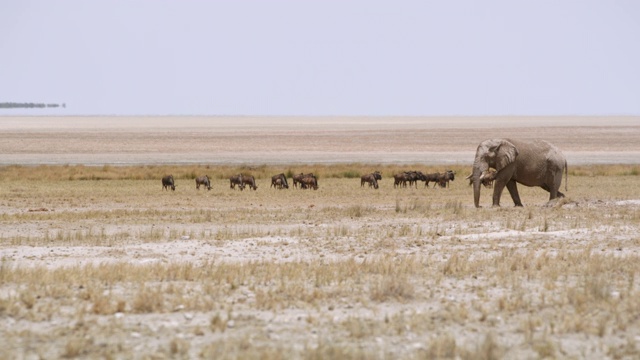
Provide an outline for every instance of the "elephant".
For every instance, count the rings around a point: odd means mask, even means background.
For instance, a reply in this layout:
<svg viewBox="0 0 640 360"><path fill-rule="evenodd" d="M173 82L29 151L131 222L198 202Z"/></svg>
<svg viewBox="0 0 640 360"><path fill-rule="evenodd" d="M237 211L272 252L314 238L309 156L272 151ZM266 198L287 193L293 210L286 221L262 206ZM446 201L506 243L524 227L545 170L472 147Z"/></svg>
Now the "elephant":
<svg viewBox="0 0 640 360"><path fill-rule="evenodd" d="M538 186L550 193L549 201L565 195L559 191L561 185L563 170L565 174L565 191L567 191L568 169L566 158L559 149L547 141L541 140L528 141L498 138L486 140L478 145L473 166L473 171L469 178L473 184L475 208L479 208L480 192L480 186L487 176L494 181L493 200L493 207L500 206L501 193L506 185L516 207L523 207L517 189L517 183L530 187ZM490 173L489 168L496 169L495 173Z"/></svg>

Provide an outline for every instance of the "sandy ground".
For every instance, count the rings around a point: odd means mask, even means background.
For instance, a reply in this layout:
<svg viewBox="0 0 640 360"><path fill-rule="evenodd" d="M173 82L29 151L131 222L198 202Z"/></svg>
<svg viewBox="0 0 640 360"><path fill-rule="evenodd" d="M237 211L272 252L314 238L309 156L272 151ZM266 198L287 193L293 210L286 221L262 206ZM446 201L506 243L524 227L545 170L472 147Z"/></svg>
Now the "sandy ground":
<svg viewBox="0 0 640 360"><path fill-rule="evenodd" d="M363 117L142 117L0 117L0 164L84 164L91 165L114 164L221 164L378 163L466 164L472 161L477 144L483 140L496 137L541 138L552 142L564 152L570 164L618 163L633 164L640 162L640 117L499 117L495 118L471 117L381 117L377 118Z"/></svg>
<svg viewBox="0 0 640 360"><path fill-rule="evenodd" d="M285 236L265 236L249 237L239 241L218 242L185 235L178 236L166 242L142 243L138 242L101 246L94 245L54 246L50 245L39 247L30 245L6 247L0 248L0 258L18 263L22 266L45 266L52 269L66 267L123 262L137 264L181 262L188 262L198 265L213 261L240 263L261 261L284 262L310 261L319 258L329 261L346 260L359 255L364 258L367 251L345 252L340 248L318 247L295 237ZM625 227L602 226L598 227L589 226L568 230L547 231L531 230L522 231L506 229L491 231L487 229L479 229L477 233L462 235L454 233L455 225L450 223L448 228L444 226L435 248L428 249L446 253L451 244L457 241L464 242L465 249L475 249L483 252L483 256L490 255L484 248L484 243L489 240L510 243L515 239L524 243L531 241L553 243L559 240L577 243L587 243L596 240L602 240L601 249L597 249L601 254L632 255L640 255L640 248L633 246L622 249L613 249L607 246L607 242L613 238L624 239L634 238L640 229L639 224L631 224ZM585 201L564 207L579 206L598 210L604 213L612 212L613 207L620 212L628 211L635 212L640 211L640 199L615 201ZM283 225L292 229L298 226L317 228L331 228L331 224L319 220L307 223ZM381 228L392 228L397 226L397 219L379 222L374 225ZM398 254L409 254L416 251L411 246L404 248L400 245L393 250ZM106 232L112 235L123 227L102 225ZM146 231L147 226L130 226L126 228L132 233L139 231ZM362 225L360 221L344 220L348 227L355 228ZM214 224L208 227L208 232L220 231L223 227ZM20 229L15 235L25 234L25 229ZM69 224L66 231L79 225ZM284 227L274 223L273 229ZM497 255L501 250L494 250L492 254ZM287 250L281 249L284 243ZM262 225L263 230L270 227ZM423 225L431 222L424 220Z"/></svg>
<svg viewBox="0 0 640 360"><path fill-rule="evenodd" d="M566 154L569 164L640 164L640 117L606 117L392 118L154 117L0 117L0 165L75 164L97 165L164 164L257 164L368 163L470 164L479 141L495 137L542 138L554 143ZM56 268L115 262L139 264L185 262L197 264L208 262L288 261L366 259L375 255L375 244L356 244L354 238L344 237L331 247L305 240L304 236L249 236L237 241L217 241L179 235L169 240L148 242L132 239L111 246L78 244L67 246L10 245L8 240L0 249L0 257L10 264ZM533 227L520 231L490 223L466 224L465 220L444 222L437 218L403 219L394 218L346 219L337 224L319 217L303 221L291 216L279 223L254 225L250 220L234 227L241 229L255 226L265 233L273 226L287 233L298 228L330 232L342 225L356 232L369 226L376 229L399 229L401 225L441 228L436 239L425 240L419 247L409 240L391 247L395 255L418 254L430 259L441 253L451 254L456 248L477 250L483 256L497 256L509 247L537 248L541 243L549 253L561 248L578 251L587 244L599 243L594 252L619 256L636 256L640 250L637 245L638 224L632 221L615 228L584 223L569 230L540 231ZM112 317L125 324L127 341L138 354L151 353L178 334L197 346L212 339L213 335L193 336L193 327L207 328L211 315L176 312L143 315L123 314L101 317L106 321ZM334 322L345 321L354 314L372 321L384 314L435 313L447 302L466 304L467 291L475 280L466 280L462 283L451 280L442 284L438 294L431 303L381 304L374 309L352 304L337 307L333 315ZM110 236L125 231L132 234L148 231L150 224L102 223L99 217L70 223L48 221L3 224L2 239L21 236L41 237L46 230L77 234L89 228L102 229ZM284 309L275 315L268 312L256 314L259 324L247 326L247 332L268 333L271 340L283 343L319 338L316 332L303 333L313 326L305 321L307 314L295 309ZM13 214L41 208L58 213L84 211L88 214L132 209L128 202L93 203L85 198L78 202L86 208L76 210L73 199L62 198L65 204L52 209L45 199L29 199L28 190L16 189L25 193L23 207L0 204L0 214ZM605 340L579 333L557 341L566 353L557 352L556 356L600 358L608 353L600 348L582 351L590 343L614 343L625 338L640 342L639 326L630 324L628 334L609 334ZM626 199L576 199L575 206L604 214L616 213L636 220L640 205L637 195ZM37 323L5 316L0 330L18 334L24 330L45 333L50 329L70 327L68 317ZM226 187L223 193L197 193L199 200L180 198L178 192L162 194L168 199L153 205L174 207L177 213L196 205L214 206L215 196L225 196L231 191ZM376 338L377 345L392 355L425 344L407 330L404 337ZM273 208L290 212L313 206L318 209L350 205L330 203L320 191L306 194L301 202ZM510 319L495 319L501 343L521 342ZM447 328L451 333L460 334L459 344L477 343L478 333L458 325ZM227 199L227 206L256 209L246 190L236 205L233 199ZM0 345L12 346L13 354L36 354L30 348L13 342L6 344L0 338ZM393 196L375 205L377 211L395 213ZM508 358L536 358L535 353L514 347ZM32 339L31 348L64 347L66 340L54 345ZM215 222L200 230L214 233L227 225ZM176 219L169 224L172 230L190 230ZM447 201L445 191L434 190L442 203ZM534 212L544 215L546 210L536 202ZM0 296L6 296L16 289L4 288ZM456 182L457 191L470 191ZM465 228L465 235L455 233L459 228ZM464 208L472 207L470 196ZM289 196L302 194L291 190ZM476 321L473 326L486 326Z"/></svg>

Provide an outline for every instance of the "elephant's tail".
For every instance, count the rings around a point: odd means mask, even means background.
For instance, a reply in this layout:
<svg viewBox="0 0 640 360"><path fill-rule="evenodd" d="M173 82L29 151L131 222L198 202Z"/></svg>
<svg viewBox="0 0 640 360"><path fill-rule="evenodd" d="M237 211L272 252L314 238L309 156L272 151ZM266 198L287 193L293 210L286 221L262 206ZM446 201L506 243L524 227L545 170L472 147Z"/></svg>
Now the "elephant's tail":
<svg viewBox="0 0 640 360"><path fill-rule="evenodd" d="M565 161L565 191L568 191L568 166L566 160Z"/></svg>

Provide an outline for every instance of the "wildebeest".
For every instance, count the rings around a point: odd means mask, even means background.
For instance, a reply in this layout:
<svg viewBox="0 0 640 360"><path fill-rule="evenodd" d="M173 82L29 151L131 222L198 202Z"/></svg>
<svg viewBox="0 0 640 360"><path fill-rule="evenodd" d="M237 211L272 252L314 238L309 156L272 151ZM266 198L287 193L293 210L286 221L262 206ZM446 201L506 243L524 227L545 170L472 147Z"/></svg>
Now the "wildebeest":
<svg viewBox="0 0 640 360"><path fill-rule="evenodd" d="M425 176L425 187L428 187L429 183L432 182L434 183L434 189L438 184L442 187L447 187L449 181L453 181L455 177L455 172L448 170L443 173L438 173L440 172L427 174Z"/></svg>
<svg viewBox="0 0 640 360"><path fill-rule="evenodd" d="M289 187L287 181L287 179L284 173L280 173L280 174L272 176L272 180L271 187L275 187L279 189L285 188L288 189Z"/></svg>
<svg viewBox="0 0 640 360"><path fill-rule="evenodd" d="M272 180L272 182L271 186L276 188L277 189L283 189L284 185L281 178L277 178L274 180Z"/></svg>
<svg viewBox="0 0 640 360"><path fill-rule="evenodd" d="M304 178L305 174L301 173L300 174L294 175L293 174L292 181L293 179L293 184L294 188L297 188L298 184L301 183L302 178Z"/></svg>
<svg viewBox="0 0 640 360"><path fill-rule="evenodd" d="M418 171L406 171L399 174L394 174L394 187L401 186L406 187L409 181L409 186L413 186L414 182L417 189L417 181L425 181L425 176L422 172Z"/></svg>
<svg viewBox="0 0 640 360"><path fill-rule="evenodd" d="M376 189L378 189L378 184L377 180L381 180L381 175L379 171L375 171L374 173L366 174L368 175L363 175L361 178L361 187L363 187L365 183L369 183L369 187L373 187L372 186Z"/></svg>
<svg viewBox="0 0 640 360"><path fill-rule="evenodd" d="M312 189L316 190L318 189L318 185L317 178L312 174L307 174L300 180L301 188L306 189L312 188Z"/></svg>
<svg viewBox="0 0 640 360"><path fill-rule="evenodd" d="M239 189L242 190L243 190L245 186L243 182L243 178L242 174L237 174L239 175L232 176L228 179L230 179L230 187L231 189L235 189L235 185L238 185Z"/></svg>
<svg viewBox="0 0 640 360"><path fill-rule="evenodd" d="M430 182L434 182L436 185L438 182L438 180L442 174L438 172L439 173L430 173L425 175L425 187L429 187L428 186Z"/></svg>
<svg viewBox="0 0 640 360"><path fill-rule="evenodd" d="M162 178L162 182L163 190L168 190L170 187L172 191L175 191L175 187L176 187L173 176L171 175L167 175L169 176L165 176Z"/></svg>
<svg viewBox="0 0 640 360"><path fill-rule="evenodd" d="M197 177L195 180L196 184L196 188L198 191L201 185L202 185L208 190L210 190L211 189L210 180L207 174L203 176Z"/></svg>
<svg viewBox="0 0 640 360"><path fill-rule="evenodd" d="M400 174L395 174L393 175L394 179L394 188L398 187L402 184L406 184L406 177L405 173L398 173Z"/></svg>
<svg viewBox="0 0 640 360"><path fill-rule="evenodd" d="M257 190L257 185L256 185L254 176L250 175L242 175L242 180L243 185L248 185L249 187L249 189Z"/></svg>
<svg viewBox="0 0 640 360"><path fill-rule="evenodd" d="M418 171L413 171L409 172L408 177L409 185L412 186L415 184L416 189L417 187L417 182L420 181L425 181L426 179L425 175L422 172Z"/></svg>
<svg viewBox="0 0 640 360"><path fill-rule="evenodd" d="M297 189L297 185L300 184L301 186L301 188L306 188L302 185L304 185L303 181L302 181L304 178L311 177L315 179L317 184L317 179L312 172L307 174L299 173L301 174L295 175L293 177L293 184Z"/></svg>
<svg viewBox="0 0 640 360"><path fill-rule="evenodd" d="M451 170L447 170L445 173L440 175L437 180L437 184L444 188L449 186L449 181L454 181L455 177L455 173Z"/></svg>

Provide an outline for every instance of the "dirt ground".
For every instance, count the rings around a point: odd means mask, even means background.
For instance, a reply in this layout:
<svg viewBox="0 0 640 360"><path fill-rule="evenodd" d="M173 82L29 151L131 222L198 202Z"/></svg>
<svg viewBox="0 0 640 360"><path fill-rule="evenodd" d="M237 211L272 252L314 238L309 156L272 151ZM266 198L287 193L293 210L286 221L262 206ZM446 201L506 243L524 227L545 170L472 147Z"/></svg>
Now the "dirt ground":
<svg viewBox="0 0 640 360"><path fill-rule="evenodd" d="M321 178L319 191L269 189L269 179L259 179L258 191L233 191L224 179L214 179L212 191L195 190L191 180L179 179L177 192L161 192L158 181L0 181L0 347L7 350L8 358L108 357L121 358L477 358L633 358L640 354L640 304L632 299L640 294L640 280L632 263L640 259L640 183L637 176L569 177L568 201L545 208L547 196L541 189L521 189L525 209L512 209L508 193L503 194L503 209L489 209L491 189L483 189L483 209L473 209L472 193L460 173L471 164L477 143L491 137L544 138L561 148L571 165L622 164L630 168L640 163L640 117L484 118L423 118L67 117L0 117L0 165L145 165L182 164L294 166L298 164L416 164L460 169L450 189L395 189L386 173L378 190L361 188L359 178ZM56 296L55 286L31 289L29 283L14 283L8 270L21 268L47 272L76 268L78 279L85 279L87 266L139 266L138 270L190 265L203 268L245 266L245 271L271 265L280 272L287 265L312 268L317 278L326 264L374 264L384 269L371 276L353 274L322 287L318 278L290 290L282 279L228 281L212 295L207 280L95 283L99 294L126 298L126 306L113 310L96 311L96 298L86 295L90 280L69 280L68 293ZM164 289L164 308L136 313L132 304L144 287ZM386 275L406 282L405 287L384 289ZM405 261L414 265L406 274L393 274ZM583 284L595 282L597 297ZM212 306L193 301L210 296ZM269 294L276 305L260 303ZM558 266L543 262L549 259L561 259ZM313 300L295 296L314 293ZM375 292L380 279L384 292ZM609 283L601 285L600 271Z"/></svg>
<svg viewBox="0 0 640 360"><path fill-rule="evenodd" d="M277 164L318 163L395 163L460 164L471 163L478 143L493 137L542 138L555 144L566 154L569 164L620 163L631 164L640 162L640 117L425 117L408 118L381 117L377 118L305 117L84 117L1 117L0 122L0 164L91 164Z"/></svg>

